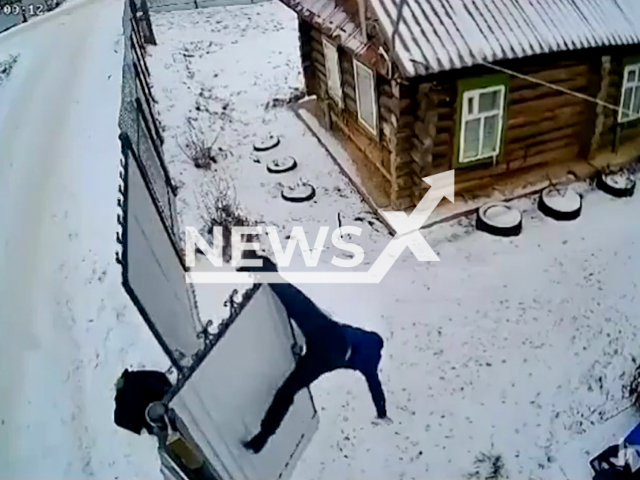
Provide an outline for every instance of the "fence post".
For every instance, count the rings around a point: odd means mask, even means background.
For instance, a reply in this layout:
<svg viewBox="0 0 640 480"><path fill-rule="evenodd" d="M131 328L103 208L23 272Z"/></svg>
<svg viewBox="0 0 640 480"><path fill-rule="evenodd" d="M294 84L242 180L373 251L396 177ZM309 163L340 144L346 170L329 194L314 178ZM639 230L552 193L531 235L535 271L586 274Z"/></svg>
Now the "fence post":
<svg viewBox="0 0 640 480"><path fill-rule="evenodd" d="M150 18L149 10L147 0L140 0L140 11L136 17L136 20L140 19L144 24L143 32L144 36L144 43L152 45L156 45L157 43L153 30Z"/></svg>

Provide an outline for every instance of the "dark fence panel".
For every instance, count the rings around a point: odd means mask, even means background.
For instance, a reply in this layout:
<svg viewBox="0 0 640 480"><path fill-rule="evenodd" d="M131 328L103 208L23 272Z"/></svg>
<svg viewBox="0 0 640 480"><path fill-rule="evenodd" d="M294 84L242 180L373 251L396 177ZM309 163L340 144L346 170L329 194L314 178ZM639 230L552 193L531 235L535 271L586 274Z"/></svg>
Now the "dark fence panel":
<svg viewBox="0 0 640 480"><path fill-rule="evenodd" d="M176 191L165 163L162 145L164 140L156 117L155 102L150 85L149 70L145 59L147 43L155 41L144 0L126 0L123 21L125 39L121 108L119 122L124 168L122 235L120 239L122 246L123 285L149 327L173 363L180 371L192 364L194 357L204 346L204 338L197 335L203 329L199 314L193 285L186 283L181 231L176 210Z"/></svg>
<svg viewBox="0 0 640 480"><path fill-rule="evenodd" d="M122 245L123 282L125 289L174 365L182 369L191 365L196 355L205 345L197 334L202 328L193 312L190 296L190 285L186 284L180 253L171 240L167 226L150 191L150 181L129 139L123 134L122 139L125 164L124 213Z"/></svg>

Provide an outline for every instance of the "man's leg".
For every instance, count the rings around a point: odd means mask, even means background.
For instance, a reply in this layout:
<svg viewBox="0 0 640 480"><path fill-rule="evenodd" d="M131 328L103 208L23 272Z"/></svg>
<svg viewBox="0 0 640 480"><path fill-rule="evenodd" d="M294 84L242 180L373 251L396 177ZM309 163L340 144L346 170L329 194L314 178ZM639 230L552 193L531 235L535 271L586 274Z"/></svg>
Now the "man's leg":
<svg viewBox="0 0 640 480"><path fill-rule="evenodd" d="M280 425L292 403L298 391L308 386L324 372L321 364L315 356L311 356L307 353L298 361L294 370L287 378L280 387L276 393L261 423L261 430L252 439L245 443L245 447L257 454L261 451L268 440L276 431Z"/></svg>

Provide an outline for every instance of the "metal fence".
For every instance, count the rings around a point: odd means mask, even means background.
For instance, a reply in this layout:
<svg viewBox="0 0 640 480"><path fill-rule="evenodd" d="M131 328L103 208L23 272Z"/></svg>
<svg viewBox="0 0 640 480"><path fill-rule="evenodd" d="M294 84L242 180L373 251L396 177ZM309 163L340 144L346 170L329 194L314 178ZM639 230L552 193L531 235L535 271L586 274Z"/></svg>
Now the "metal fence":
<svg viewBox="0 0 640 480"><path fill-rule="evenodd" d="M149 0L149 8L151 12L164 12L195 9L202 8L217 7L243 5L249 5L271 0Z"/></svg>
<svg viewBox="0 0 640 480"><path fill-rule="evenodd" d="M151 91L148 66L145 59L147 44L155 42L145 0L126 0L123 19L124 48L121 108L119 122L124 169L121 205L123 215L120 219L123 234L118 237L123 249L118 259L123 268L123 285L145 321L175 367L181 371L191 365L198 352L204 348L204 337L199 335L203 328L200 318L193 286L186 283L180 226L176 210L175 189L163 156L163 137L155 112L156 102Z"/></svg>

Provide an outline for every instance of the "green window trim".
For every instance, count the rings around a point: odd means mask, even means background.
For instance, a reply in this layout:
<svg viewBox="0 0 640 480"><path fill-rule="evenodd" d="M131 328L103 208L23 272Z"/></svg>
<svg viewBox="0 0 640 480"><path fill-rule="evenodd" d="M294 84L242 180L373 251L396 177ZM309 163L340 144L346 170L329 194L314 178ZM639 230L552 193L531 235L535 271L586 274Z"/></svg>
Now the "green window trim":
<svg viewBox="0 0 640 480"><path fill-rule="evenodd" d="M452 163L454 168L463 168L476 166L480 164L489 163L496 164L504 150L506 134L507 116L507 110L509 94L509 75L502 73L473 78L462 79L457 82L456 117L455 122L455 131L453 155L453 159ZM460 162L460 156L462 152L461 144L463 135L464 103L465 93L477 90L492 89L494 87L503 93L502 103L500 111L500 120L501 124L499 128L498 148L496 153L469 161L464 162Z"/></svg>
<svg viewBox="0 0 640 480"><path fill-rule="evenodd" d="M623 58L622 64L621 81L619 96L619 108L617 118L618 124L623 125L627 123L636 121L640 119L640 111L623 119L624 110L628 110L632 112L634 110L640 110L640 55ZM634 80L630 82L628 80L631 73L635 76ZM628 99L628 104L625 109L625 99ZM629 96L624 95L629 91Z"/></svg>

